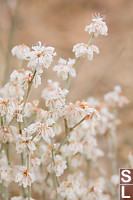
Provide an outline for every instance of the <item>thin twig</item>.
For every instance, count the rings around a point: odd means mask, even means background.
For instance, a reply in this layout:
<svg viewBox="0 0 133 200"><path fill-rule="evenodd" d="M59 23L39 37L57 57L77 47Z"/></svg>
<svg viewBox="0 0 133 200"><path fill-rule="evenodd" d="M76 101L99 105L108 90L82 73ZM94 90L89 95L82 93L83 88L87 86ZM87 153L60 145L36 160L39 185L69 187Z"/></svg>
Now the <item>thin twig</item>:
<svg viewBox="0 0 133 200"><path fill-rule="evenodd" d="M62 146L67 140L67 138L70 132L79 125L85 120L85 117L81 120L75 125L71 128L70 127L68 131L67 122L65 118L65 130L66 134L62 141L61 142L59 147L56 153L56 156L58 154Z"/></svg>
<svg viewBox="0 0 133 200"><path fill-rule="evenodd" d="M70 127L70 131L71 131L79 125L84 121L86 117L83 118L83 119L79 121L76 125L71 128Z"/></svg>
<svg viewBox="0 0 133 200"><path fill-rule="evenodd" d="M55 161L54 152L54 148L52 143L52 150L51 148L52 152L52 158L53 164L55 167ZM60 185L58 177L56 175L55 170L54 173L58 187L60 187Z"/></svg>
<svg viewBox="0 0 133 200"><path fill-rule="evenodd" d="M3 83L3 86L7 81L9 73L10 59L11 53L10 53L13 40L16 26L16 21L17 21L20 2L22 0L17 0L16 9L15 8L15 13L12 17L11 26L10 25L9 36L7 50L5 58L7 60L5 60L6 62L5 75Z"/></svg>
<svg viewBox="0 0 133 200"><path fill-rule="evenodd" d="M28 172L30 168L30 156L31 155L27 154L27 168ZM31 186L28 186L28 200L30 200L31 194Z"/></svg>
<svg viewBox="0 0 133 200"><path fill-rule="evenodd" d="M33 82L35 76L37 71L35 70L31 80L28 85L28 88L27 93L25 98L23 107L22 111L22 113L24 109L29 95Z"/></svg>

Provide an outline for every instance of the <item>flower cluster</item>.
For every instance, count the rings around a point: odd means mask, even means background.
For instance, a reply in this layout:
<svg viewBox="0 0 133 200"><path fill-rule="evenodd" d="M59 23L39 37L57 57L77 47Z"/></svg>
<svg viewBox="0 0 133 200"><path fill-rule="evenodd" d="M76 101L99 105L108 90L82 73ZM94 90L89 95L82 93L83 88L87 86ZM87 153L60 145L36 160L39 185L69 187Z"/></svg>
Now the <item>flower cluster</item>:
<svg viewBox="0 0 133 200"><path fill-rule="evenodd" d="M18 45L12 49L12 55L16 56L19 60L19 67L11 73L10 80L0 91L0 116L1 120L0 133L0 180L1 198L7 200L10 194L10 200L34 200L31 196L34 190L38 195L37 199L41 199L62 200L106 200L117 199L118 175L116 153L117 149L116 132L120 121L117 114L118 108L123 106L129 102L123 94L120 86L116 86L113 91L106 94L101 102L93 98L89 98L85 100L73 102L68 102L67 97L69 93L69 79L76 76L76 64L81 57L87 56L88 60L92 60L94 52L99 54L99 50L97 46L91 44L94 38L100 35L107 35L108 28L102 17L99 15L92 19L92 23L84 29L93 35L87 43L79 43L73 46L73 50L75 57L67 60L60 58L57 65L53 66L53 71L66 82L64 87L60 87L59 83L48 79L48 84L43 90L41 96L41 102L43 102L43 107L40 107L40 101L36 100L29 102L29 95L33 85L36 89L41 83L41 76L44 70L48 69L51 64L56 53L53 47L46 47L39 42L30 49L27 45ZM104 167L101 167L99 160L107 155L107 159L111 159L113 172L112 177L107 177ZM22 188L21 195L12 197L12 192L7 192L8 187L12 182L16 182ZM98 138L101 138L102 141L107 140L109 148L108 155L104 150L103 146L100 147ZM133 155L129 154L129 166L133 167ZM27 69L23 69L23 59L27 61ZM96 170L98 175L94 177L90 176L92 171Z"/></svg>

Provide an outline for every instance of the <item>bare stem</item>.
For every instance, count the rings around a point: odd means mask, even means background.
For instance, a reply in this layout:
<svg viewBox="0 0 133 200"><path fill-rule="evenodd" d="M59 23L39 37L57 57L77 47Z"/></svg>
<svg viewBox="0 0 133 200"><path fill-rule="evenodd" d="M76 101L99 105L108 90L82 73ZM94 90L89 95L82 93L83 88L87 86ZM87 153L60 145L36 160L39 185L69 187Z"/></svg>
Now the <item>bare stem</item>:
<svg viewBox="0 0 133 200"><path fill-rule="evenodd" d="M5 57L6 61L5 75L3 84L5 84L7 81L9 73L10 59L11 54L10 53L13 40L15 31L16 25L18 14L20 2L22 0L17 0L16 9L15 8L15 13L12 17L11 25L10 27L9 34L8 43L6 55Z"/></svg>
<svg viewBox="0 0 133 200"><path fill-rule="evenodd" d="M76 125L71 128L70 127L68 132L67 122L66 119L64 119L65 123L65 131L66 135L65 136L61 142L59 147L56 153L56 156L58 154L62 146L67 140L68 134L75 128L82 123L85 119L85 117L80 121L76 124Z"/></svg>
<svg viewBox="0 0 133 200"><path fill-rule="evenodd" d="M94 36L94 35L93 33L90 39L87 44L88 45L90 45L92 43Z"/></svg>
<svg viewBox="0 0 133 200"><path fill-rule="evenodd" d="M8 125L9 127L15 118L14 116L9 123Z"/></svg>
<svg viewBox="0 0 133 200"><path fill-rule="evenodd" d="M25 105L27 101L29 95L33 82L35 76L37 71L35 70L31 80L29 83L27 93L25 98L22 112L23 112L23 111L25 107Z"/></svg>
<svg viewBox="0 0 133 200"><path fill-rule="evenodd" d="M83 119L79 121L76 125L71 128L70 127L70 131L71 131L79 125L85 120L85 116Z"/></svg>
<svg viewBox="0 0 133 200"><path fill-rule="evenodd" d="M27 154L27 168L28 172L30 168L30 156L31 155ZM28 186L28 200L30 200L31 194L31 186Z"/></svg>
<svg viewBox="0 0 133 200"><path fill-rule="evenodd" d="M28 186L28 200L30 200L31 192L31 188L32 187Z"/></svg>
<svg viewBox="0 0 133 200"><path fill-rule="evenodd" d="M4 186L4 200L8 200L8 193L7 188L8 187Z"/></svg>
<svg viewBox="0 0 133 200"><path fill-rule="evenodd" d="M70 76L68 72L68 77L66 81L66 87L64 88L68 89L69 85L69 82Z"/></svg>
<svg viewBox="0 0 133 200"><path fill-rule="evenodd" d="M54 148L52 144L52 158L53 164L55 167L55 163L54 152ZM55 170L54 173L58 187L60 187L60 185L58 177L56 175Z"/></svg>
<svg viewBox="0 0 133 200"><path fill-rule="evenodd" d="M62 141L61 142L59 147L56 153L56 156L58 154L62 146L66 141L67 140L68 132L67 120L65 119L64 118L65 128L65 134L66 134Z"/></svg>
<svg viewBox="0 0 133 200"><path fill-rule="evenodd" d="M9 166L10 164L9 151L9 143L8 141L5 145L6 150L6 154L8 163Z"/></svg>

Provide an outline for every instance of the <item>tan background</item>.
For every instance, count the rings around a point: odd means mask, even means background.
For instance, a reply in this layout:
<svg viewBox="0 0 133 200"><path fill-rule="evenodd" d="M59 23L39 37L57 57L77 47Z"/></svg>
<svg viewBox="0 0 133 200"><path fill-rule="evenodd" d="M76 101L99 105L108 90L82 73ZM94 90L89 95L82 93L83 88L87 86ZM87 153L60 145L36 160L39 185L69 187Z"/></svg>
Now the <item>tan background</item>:
<svg viewBox="0 0 133 200"><path fill-rule="evenodd" d="M23 0L21 3L17 21L17 25L13 41L13 46L24 43L30 46L37 43L39 40L48 46L50 45L56 48L57 56L54 60L54 65L60 57L67 59L69 57L73 58L74 56L72 49L73 45L79 42L87 42L89 39L89 35L84 30L85 26L91 22L91 14L100 12L101 14L106 15L106 21L109 28L109 33L107 37L100 36L94 40L94 44L98 46L100 50L100 54L94 56L94 61L81 60L77 66L77 79L71 79L71 92L68 97L73 101L78 100L82 100L83 98L88 96L88 92L95 82L110 65L108 72L92 92L93 93L90 94L102 100L103 94L111 90L116 85L121 85L123 89L123 93L128 97L130 104L124 108L120 110L120 118L123 122L118 131L119 157L125 162L128 151L133 149L133 91L133 0ZM4 0L0 0L0 42L4 46L4 50L6 50L10 24L11 22L11 18L7 11ZM4 78L4 65L5 67L4 57L1 50L0 52L0 71L1 85ZM50 71L45 71L43 79L43 88L47 78L51 79L58 80L51 67ZM41 87L38 89L31 93L34 98L40 98L41 91ZM16 67L17 63L16 59L12 57L10 64L10 70ZM10 0L10 4L12 7L15 0Z"/></svg>

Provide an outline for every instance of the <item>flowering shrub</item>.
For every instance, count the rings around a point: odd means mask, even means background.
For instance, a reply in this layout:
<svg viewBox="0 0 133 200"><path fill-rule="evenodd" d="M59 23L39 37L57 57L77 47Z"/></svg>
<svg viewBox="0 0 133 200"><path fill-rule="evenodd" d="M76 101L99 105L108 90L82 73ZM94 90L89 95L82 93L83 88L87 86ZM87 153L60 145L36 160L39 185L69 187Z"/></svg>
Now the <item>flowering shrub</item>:
<svg viewBox="0 0 133 200"><path fill-rule="evenodd" d="M92 44L93 39L100 35L107 36L108 29L103 17L99 15L92 18L92 23L84 28L88 33L92 34L88 43L81 43L74 45L73 50L75 54L75 58L66 60L60 58L57 65L53 67L53 71L61 78L65 81L65 88L61 88L58 83L48 79L48 84L42 92L42 97L47 108L40 108L38 99L28 103L29 94L33 86L36 88L41 84L41 76L44 70L48 69L51 64L56 53L54 47L47 47L38 42L38 44L30 49L28 46L24 45L15 46L12 50L12 55L16 56L19 60L19 64L18 69L13 71L10 76L10 82L5 85L0 91L1 96L0 101L0 113L1 117L0 138L0 188L2 200L7 200L9 196L8 185L15 181L22 189L20 196L11 197L11 200L32 200L33 191L38 193L39 199L78 200L106 200L118 198L118 181L117 158L116 129L120 122L117 115L117 109L128 103L128 100L123 95L120 86L116 86L113 91L106 94L102 102L92 98L85 100L66 104L66 99L69 92L69 79L76 76L76 64L81 57L86 57L92 61L94 53L99 53L99 48ZM105 171L99 164L99 159L105 155L104 151L98 147L97 137L101 137L107 139L109 150L109 158L112 159L112 165L113 173L109 179ZM99 174L99 178L93 179L89 174L91 168L96 170ZM28 62L26 70L22 68L23 59ZM133 157L130 153L129 158L130 165L133 166ZM18 160L11 159L10 153L11 151L16 158L18 154Z"/></svg>

